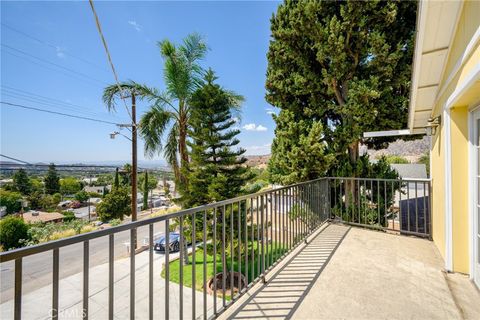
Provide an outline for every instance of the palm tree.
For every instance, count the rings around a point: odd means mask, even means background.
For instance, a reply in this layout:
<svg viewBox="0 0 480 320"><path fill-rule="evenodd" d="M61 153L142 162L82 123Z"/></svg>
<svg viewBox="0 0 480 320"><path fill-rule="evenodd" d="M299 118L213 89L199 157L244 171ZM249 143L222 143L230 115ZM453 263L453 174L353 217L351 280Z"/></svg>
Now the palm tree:
<svg viewBox="0 0 480 320"><path fill-rule="evenodd" d="M207 47L200 35L194 33L187 36L181 45L176 46L168 40L157 42L160 52L165 61L164 76L166 87L165 92L151 97L154 103L150 110L142 116L140 123L140 133L145 142L145 151L147 155L152 156L156 153L163 152L166 159L173 169L176 180L181 184L185 184L186 180L181 168L185 168L189 161L187 146L187 132L190 109L189 103L191 95L200 86L203 70L198 63L205 55ZM161 139L169 129L164 146Z"/></svg>

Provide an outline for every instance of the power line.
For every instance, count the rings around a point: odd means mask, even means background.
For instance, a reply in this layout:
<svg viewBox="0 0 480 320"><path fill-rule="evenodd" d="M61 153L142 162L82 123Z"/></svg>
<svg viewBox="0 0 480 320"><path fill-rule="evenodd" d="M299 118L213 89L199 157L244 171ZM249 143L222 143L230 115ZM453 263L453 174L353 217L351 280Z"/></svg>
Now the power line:
<svg viewBox="0 0 480 320"><path fill-rule="evenodd" d="M79 116L65 113L53 111L39 108L28 106L18 104L2 101L0 101L0 104L31 110L54 114L68 117L86 120L91 121L108 124L115 125L119 125L119 124L112 122L107 121L88 117Z"/></svg>
<svg viewBox="0 0 480 320"><path fill-rule="evenodd" d="M105 85L109 84L105 82L92 77L88 75L74 70L55 63L42 58L40 58L24 51L13 47L3 43L2 42L1 46L8 49L13 51L43 62L49 64L67 71L78 75L91 80L101 83Z"/></svg>
<svg viewBox="0 0 480 320"><path fill-rule="evenodd" d="M1 85L3 94L7 95L23 100L40 104L47 106L51 106L56 107L59 109L65 109L89 116L102 117L106 115L95 111L98 109L93 109L88 107L74 104L67 102L62 101L58 99L48 97L34 93L12 87L5 85ZM119 120L118 117L108 112L108 115Z"/></svg>
<svg viewBox="0 0 480 320"><path fill-rule="evenodd" d="M23 163L28 165L32 165L30 163L25 161L21 160L11 157L1 154L0 155L0 156L11 160Z"/></svg>
<svg viewBox="0 0 480 320"><path fill-rule="evenodd" d="M50 102L46 102L33 97L26 96L13 92L14 93L7 92L3 92L3 88L2 90L2 96L9 97L16 99L22 100L23 102L39 104L39 105L44 106L55 108L62 111L70 111L78 114L84 116L103 117L98 113L79 111L73 108L70 108Z"/></svg>
<svg viewBox="0 0 480 320"><path fill-rule="evenodd" d="M26 56L19 55L15 53L10 51L6 51L7 54L11 55L20 59L22 59L42 68L65 75L74 79L77 80L83 81L84 83L89 84L93 86L98 87L98 83L90 80L71 73L66 72L62 70L57 69L45 64L40 63ZM3 47L2 50L3 52Z"/></svg>
<svg viewBox="0 0 480 320"><path fill-rule="evenodd" d="M56 169L57 168L105 168L114 169L119 168L119 166L113 165L104 165L90 164L92 165L86 164L55 164ZM37 163L39 164L33 163L32 163L22 160L9 156L0 153L0 157L3 157L14 161L21 162L23 165L37 167L39 168L44 167L49 167L50 165L51 164ZM147 169L145 168L139 167L138 170L141 171ZM8 168L0 168L1 170L5 170ZM148 169L151 170L153 169Z"/></svg>
<svg viewBox="0 0 480 320"><path fill-rule="evenodd" d="M26 33L10 26L2 22L1 25L6 28L10 29L10 30L22 35L39 43L45 45L54 49L58 52L59 47L53 44L33 36ZM94 63L88 60L70 53L65 51L62 51L62 53L85 63L93 66L105 72L107 72L105 69Z"/></svg>
<svg viewBox="0 0 480 320"><path fill-rule="evenodd" d="M119 93L122 100L124 102L125 108L129 116L133 123L133 118L128 107L125 101L125 97L123 96L121 87L120 86L118 77L110 54L106 40L102 31L101 25L92 0L89 0L90 6L95 19L96 25L104 47L107 55L108 60L114 76L115 80L116 83L119 90Z"/></svg>

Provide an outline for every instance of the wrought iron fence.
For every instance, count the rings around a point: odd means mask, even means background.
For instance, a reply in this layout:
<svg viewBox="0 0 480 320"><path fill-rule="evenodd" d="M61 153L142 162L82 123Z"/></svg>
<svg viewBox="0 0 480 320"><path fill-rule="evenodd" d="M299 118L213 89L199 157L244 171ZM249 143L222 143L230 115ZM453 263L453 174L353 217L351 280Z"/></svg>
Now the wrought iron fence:
<svg viewBox="0 0 480 320"><path fill-rule="evenodd" d="M91 285L91 243L102 238L105 243L104 250L95 254L103 254L108 259L106 271L108 284L105 289L108 294L107 318L113 319L120 304L124 302L115 298L115 277L119 262L115 258L115 240L122 233L129 232L129 280L129 293L125 301L129 306L129 317L135 319L138 304L136 284L140 281L148 281L148 315L150 319L161 317L168 319L174 315L180 318L188 317L205 319L219 315L258 281L265 280L265 275L286 255L330 218L330 194L344 184L345 179L322 179L301 183L168 214L54 241L0 253L0 263L14 263L13 311L8 317L22 319L22 287L26 281L23 276L24 261L30 257L42 255L52 264L51 275L51 304L48 308L48 316L55 320L63 310L59 307L60 289L60 268L69 267L61 264L61 249L77 244L83 246L79 253L82 257L82 318L87 319L90 313ZM136 263L140 254L149 256L145 259L148 270L143 280L137 277ZM143 252L136 251L137 231L143 228L147 230ZM154 254L156 249L161 250L163 280L154 271L154 262L159 256ZM163 297L154 294L154 287L158 281L164 281ZM176 310L172 310L170 289L174 285L178 293L177 304L172 304ZM164 237L159 238L154 229L159 226L164 232ZM160 314L155 314L155 306L164 305ZM200 309L197 299L202 300ZM339 209L336 203L332 210ZM342 199L335 195L331 199Z"/></svg>
<svg viewBox="0 0 480 320"><path fill-rule="evenodd" d="M429 179L402 179L396 180L386 179L353 178L334 177L329 178L330 186L331 218L350 224L397 232L401 234L412 235L431 238L431 187Z"/></svg>

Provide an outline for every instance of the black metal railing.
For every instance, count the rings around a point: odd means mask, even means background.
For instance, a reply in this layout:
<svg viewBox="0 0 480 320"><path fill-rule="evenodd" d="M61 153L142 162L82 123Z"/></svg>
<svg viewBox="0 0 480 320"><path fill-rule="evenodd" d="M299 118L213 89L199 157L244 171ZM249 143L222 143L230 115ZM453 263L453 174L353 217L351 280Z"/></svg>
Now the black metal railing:
<svg viewBox="0 0 480 320"><path fill-rule="evenodd" d="M379 229L393 231L405 234L431 238L431 185L429 179L379 179L334 177L329 179L331 208L331 218L339 220L345 223Z"/></svg>
<svg viewBox="0 0 480 320"><path fill-rule="evenodd" d="M63 311L58 301L62 295L60 283L60 270L70 266L61 264L62 249L77 244L83 245L78 254L82 262L82 311L81 316L85 319L90 316L91 282L92 254L102 255L108 260L106 270L108 282L104 290L108 296L105 318L113 319L120 305L129 304L129 318L135 319L138 304L136 284L141 281L148 281L148 318L157 318L186 317L186 310L192 318L208 318L218 316L236 300L258 281L265 280L265 275L292 250L330 218L331 214L330 196L332 191L340 189L343 180L324 178L317 180L291 185L156 217L150 218L63 239L0 253L1 264L11 263L14 274L13 307L12 314L6 316L16 319L22 319L22 288L25 284L23 273L29 269L23 262L30 257L42 255L51 263L51 302L46 315L56 320ZM115 278L118 259L115 261L116 238L129 231L129 256L120 261L129 261L129 297L123 301L115 298ZM157 243L155 229L163 229L164 238L162 256L163 266L161 275L164 279L163 298L153 294L158 283L160 274L154 272L155 259L160 257L153 252ZM137 276L136 264L139 254L148 255L147 263L148 269L143 279ZM135 250L138 231L143 228L146 233L143 251ZM178 289L178 303L172 308L170 288ZM96 247L94 253L92 242L101 240L106 242L104 246ZM155 307L163 303L161 314L155 314ZM201 309L197 307L197 299L203 300ZM179 240L175 239L175 232L179 233ZM190 286L191 290L185 290L185 286ZM332 210L340 208L335 205ZM184 302L188 297L188 305Z"/></svg>

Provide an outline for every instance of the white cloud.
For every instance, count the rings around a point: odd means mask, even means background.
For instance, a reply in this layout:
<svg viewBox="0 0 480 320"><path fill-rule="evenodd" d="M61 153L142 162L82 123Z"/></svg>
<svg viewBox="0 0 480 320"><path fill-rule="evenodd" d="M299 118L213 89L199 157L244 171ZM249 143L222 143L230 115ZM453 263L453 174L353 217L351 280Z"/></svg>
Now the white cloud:
<svg viewBox="0 0 480 320"><path fill-rule="evenodd" d="M256 131L267 131L267 128L261 125L258 125L256 129Z"/></svg>
<svg viewBox="0 0 480 320"><path fill-rule="evenodd" d="M250 123L245 125L244 124L243 129L244 129L248 131L267 131L267 128L265 126L261 125L257 125L254 123Z"/></svg>
<svg viewBox="0 0 480 320"><path fill-rule="evenodd" d="M137 32L140 32L142 30L142 26L139 24L134 20L130 20L129 22L128 20L128 24L129 24L134 27Z"/></svg>
<svg viewBox="0 0 480 320"><path fill-rule="evenodd" d="M65 49L59 46L56 46L56 53L57 57L62 59L65 58L65 54L64 53Z"/></svg>
<svg viewBox="0 0 480 320"><path fill-rule="evenodd" d="M267 114L272 115L277 113L273 110L275 109L269 108L267 108L265 109Z"/></svg>

